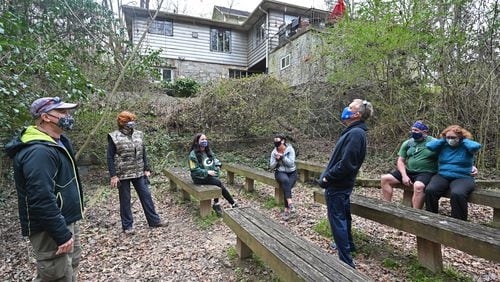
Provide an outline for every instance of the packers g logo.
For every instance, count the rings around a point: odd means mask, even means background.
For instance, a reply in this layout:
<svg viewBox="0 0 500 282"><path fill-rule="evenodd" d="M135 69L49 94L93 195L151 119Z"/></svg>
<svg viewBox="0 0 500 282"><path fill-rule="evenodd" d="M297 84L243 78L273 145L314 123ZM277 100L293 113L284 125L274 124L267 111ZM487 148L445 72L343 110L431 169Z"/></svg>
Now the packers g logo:
<svg viewBox="0 0 500 282"><path fill-rule="evenodd" d="M203 163L204 167L211 167L213 164L213 160L210 158L208 158L204 160Z"/></svg>

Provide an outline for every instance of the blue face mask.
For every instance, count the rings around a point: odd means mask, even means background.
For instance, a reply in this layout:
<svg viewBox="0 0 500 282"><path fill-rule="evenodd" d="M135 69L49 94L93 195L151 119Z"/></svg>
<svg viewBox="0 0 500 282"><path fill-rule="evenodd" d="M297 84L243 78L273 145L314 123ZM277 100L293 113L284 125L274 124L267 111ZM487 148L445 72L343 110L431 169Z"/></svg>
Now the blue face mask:
<svg viewBox="0 0 500 282"><path fill-rule="evenodd" d="M349 109L349 107L345 107L341 115L341 120L347 120L351 118L356 112L351 112Z"/></svg>
<svg viewBox="0 0 500 282"><path fill-rule="evenodd" d="M135 121L130 121L126 123L125 126L126 127L130 129L133 129L135 126Z"/></svg>
<svg viewBox="0 0 500 282"><path fill-rule="evenodd" d="M419 140L423 137L423 133L421 132L411 132L411 138L413 138L415 140Z"/></svg>
<svg viewBox="0 0 500 282"><path fill-rule="evenodd" d="M203 140L199 142L199 146L202 147L207 147L208 145L208 140Z"/></svg>

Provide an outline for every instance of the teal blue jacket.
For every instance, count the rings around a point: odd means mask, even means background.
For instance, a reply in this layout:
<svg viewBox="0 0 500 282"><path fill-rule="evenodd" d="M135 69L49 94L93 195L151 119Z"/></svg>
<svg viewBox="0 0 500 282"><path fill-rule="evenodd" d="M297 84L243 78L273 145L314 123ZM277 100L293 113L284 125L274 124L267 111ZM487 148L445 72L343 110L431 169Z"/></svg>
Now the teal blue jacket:
<svg viewBox="0 0 500 282"><path fill-rule="evenodd" d="M471 173L474 161L474 154L481 148L481 144L472 140L466 138L460 141L459 145L455 147L449 145L444 138L429 141L426 145L429 150L437 152L438 156L438 174L448 178L458 179L459 178L472 178Z"/></svg>

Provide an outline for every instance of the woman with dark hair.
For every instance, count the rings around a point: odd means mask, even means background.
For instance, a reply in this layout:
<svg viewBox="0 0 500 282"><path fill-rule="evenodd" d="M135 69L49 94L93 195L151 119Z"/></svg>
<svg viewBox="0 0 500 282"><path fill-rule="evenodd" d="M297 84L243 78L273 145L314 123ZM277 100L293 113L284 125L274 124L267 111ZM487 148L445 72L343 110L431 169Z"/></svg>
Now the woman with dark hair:
<svg viewBox="0 0 500 282"><path fill-rule="evenodd" d="M214 185L221 188L223 197L230 203L232 208L238 207L238 205L231 195L228 190L219 179L221 163L215 156L210 148L206 135L202 133L198 133L194 137L191 147L189 157L189 165L192 181L196 184ZM222 210L218 198L215 198L212 207L218 217L222 216Z"/></svg>
<svg viewBox="0 0 500 282"><path fill-rule="evenodd" d="M450 125L440 134L440 138L425 144L429 150L437 152L438 156L438 173L434 175L425 190L425 196L426 210L436 213L438 212L438 203L440 198L450 191L451 217L467 221L468 207L467 201L470 193L474 190L475 186L474 176L478 173L474 165L474 154L481 148L481 144L472 140L472 136L470 132L457 125Z"/></svg>
<svg viewBox="0 0 500 282"><path fill-rule="evenodd" d="M282 134L277 134L274 138L274 148L271 153L270 162L270 168L274 171L276 180L279 184L284 194L284 211L282 215L283 220L288 221L290 214L294 214L296 210L292 200L292 190L297 180L297 175L295 163L295 151L291 144L286 143L286 137Z"/></svg>
<svg viewBox="0 0 500 282"><path fill-rule="evenodd" d="M136 115L127 111L123 111L118 115L117 120L118 130L108 134L108 141L107 156L108 168L111 179L110 183L113 188L118 188L119 192L120 208L120 213L123 231L127 234L134 234L133 225L133 219L131 205L131 199L130 184L132 183L138 195L148 223L149 227L161 227L169 224L161 220L155 209L150 190L148 186L147 179L151 174L146 154L143 132L139 131L135 129L136 119Z"/></svg>

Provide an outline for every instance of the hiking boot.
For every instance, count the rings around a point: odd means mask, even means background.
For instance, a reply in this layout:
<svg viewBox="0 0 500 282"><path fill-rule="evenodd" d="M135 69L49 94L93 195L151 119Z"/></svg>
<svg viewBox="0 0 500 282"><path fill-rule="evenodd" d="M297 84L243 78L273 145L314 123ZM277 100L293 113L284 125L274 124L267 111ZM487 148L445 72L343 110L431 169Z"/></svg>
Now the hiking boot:
<svg viewBox="0 0 500 282"><path fill-rule="evenodd" d="M240 206L235 202L230 206L233 208L237 208Z"/></svg>
<svg viewBox="0 0 500 282"><path fill-rule="evenodd" d="M125 234L130 235L135 234L135 232L132 226L131 228L125 229L123 231Z"/></svg>
<svg viewBox="0 0 500 282"><path fill-rule="evenodd" d="M295 206L292 204L290 204L289 207L290 213L295 214L296 212Z"/></svg>
<svg viewBox="0 0 500 282"><path fill-rule="evenodd" d="M333 241L331 241L330 246L331 249L333 250L337 250L337 247L335 242Z"/></svg>
<svg viewBox="0 0 500 282"><path fill-rule="evenodd" d="M169 223L165 221L160 221L159 223L152 225L150 225L151 228L166 227L170 224Z"/></svg>
<svg viewBox="0 0 500 282"><path fill-rule="evenodd" d="M222 217L222 210L220 204L214 204L212 207L218 217Z"/></svg>
<svg viewBox="0 0 500 282"><path fill-rule="evenodd" d="M282 218L284 221L288 221L290 217L290 215L288 211L284 211L282 214Z"/></svg>

